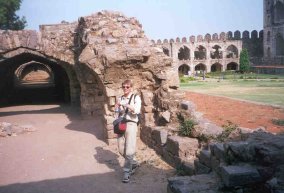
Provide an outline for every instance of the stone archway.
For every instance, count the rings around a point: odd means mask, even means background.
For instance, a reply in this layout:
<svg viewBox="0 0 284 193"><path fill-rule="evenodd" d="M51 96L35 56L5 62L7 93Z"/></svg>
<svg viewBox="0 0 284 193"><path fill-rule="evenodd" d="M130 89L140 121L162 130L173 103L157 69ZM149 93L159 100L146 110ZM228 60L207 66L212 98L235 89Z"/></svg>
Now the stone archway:
<svg viewBox="0 0 284 193"><path fill-rule="evenodd" d="M195 67L195 71L205 71L206 73L206 65L201 63L197 64Z"/></svg>
<svg viewBox="0 0 284 193"><path fill-rule="evenodd" d="M211 72L221 72L222 70L222 65L219 63L214 63L211 67Z"/></svg>
<svg viewBox="0 0 284 193"><path fill-rule="evenodd" d="M194 58L197 60L202 60L206 59L206 53L207 51L205 47L201 45L200 45L196 47L194 53Z"/></svg>
<svg viewBox="0 0 284 193"><path fill-rule="evenodd" d="M226 70L238 70L238 64L234 62L230 62L232 63L228 63L227 66Z"/></svg>
<svg viewBox="0 0 284 193"><path fill-rule="evenodd" d="M190 60L190 49L186 46L184 46L180 48L178 54L178 59L181 60Z"/></svg>
<svg viewBox="0 0 284 193"><path fill-rule="evenodd" d="M74 91L79 88L71 88L71 85L76 85L77 83L76 77L71 77L71 72L75 73L72 67L49 58L38 52L24 48L20 48L15 50L9 51L4 54L5 60L0 61L0 90L1 94L0 99L2 105L23 103L27 104L53 102L60 102L77 104L79 103L78 98Z"/></svg>
<svg viewBox="0 0 284 193"><path fill-rule="evenodd" d="M235 45L231 45L227 47L226 51L227 53L226 58L238 58L239 57L239 53L238 49Z"/></svg>
<svg viewBox="0 0 284 193"><path fill-rule="evenodd" d="M178 71L179 71L179 75L189 75L190 68L191 67L186 64L181 64L183 65L179 66Z"/></svg>

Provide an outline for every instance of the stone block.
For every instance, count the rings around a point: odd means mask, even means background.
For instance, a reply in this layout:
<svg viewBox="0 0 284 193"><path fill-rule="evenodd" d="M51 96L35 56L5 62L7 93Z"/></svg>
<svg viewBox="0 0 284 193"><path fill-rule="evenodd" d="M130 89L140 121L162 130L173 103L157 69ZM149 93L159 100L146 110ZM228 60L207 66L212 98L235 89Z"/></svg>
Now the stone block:
<svg viewBox="0 0 284 193"><path fill-rule="evenodd" d="M194 159L189 159L191 160L184 161L182 164L182 170L184 171L185 175L193 175L195 174L195 170Z"/></svg>
<svg viewBox="0 0 284 193"><path fill-rule="evenodd" d="M261 182L261 177L258 171L254 168L250 166L222 166L220 169L222 181L223 181L224 185L228 187L241 186L258 183Z"/></svg>
<svg viewBox="0 0 284 193"><path fill-rule="evenodd" d="M113 125L112 124L115 119L113 116L104 116L105 124L109 125Z"/></svg>
<svg viewBox="0 0 284 193"><path fill-rule="evenodd" d="M181 158L182 159L188 158L191 157L195 157L196 155L197 149L198 151L199 145L198 140L194 138L183 137L177 136L170 136L168 138L166 147L168 151L172 153L172 154Z"/></svg>
<svg viewBox="0 0 284 193"><path fill-rule="evenodd" d="M152 139L155 141L156 145L161 146L162 146L166 143L167 139L167 131L164 129L157 128L153 128L152 133Z"/></svg>
<svg viewBox="0 0 284 193"><path fill-rule="evenodd" d="M165 111L164 113L163 111L161 115L164 120L168 123L170 122L171 114L169 111Z"/></svg>
<svg viewBox="0 0 284 193"><path fill-rule="evenodd" d="M211 143L210 148L212 155L214 155L217 159L221 160L225 160L225 150L223 144L224 143L214 143L216 144L212 144Z"/></svg>
<svg viewBox="0 0 284 193"><path fill-rule="evenodd" d="M252 146L247 142L231 142L224 144L225 150L227 152L231 151L234 156L237 160L245 162L250 162L255 160L256 155L254 146Z"/></svg>
<svg viewBox="0 0 284 193"><path fill-rule="evenodd" d="M194 160L195 172L195 174L207 174L211 172L211 168L210 168L205 165L199 162L201 161L198 160Z"/></svg>
<svg viewBox="0 0 284 193"><path fill-rule="evenodd" d="M221 163L224 163L222 162L214 156L211 156L211 168L212 170L217 172L218 174L218 170L219 168Z"/></svg>
<svg viewBox="0 0 284 193"><path fill-rule="evenodd" d="M144 106L143 109L144 107L144 112L148 113L152 113L154 109L154 107L152 106Z"/></svg>
<svg viewBox="0 0 284 193"><path fill-rule="evenodd" d="M200 163L204 164L205 165L210 168L211 168L211 151L207 150L204 150L200 151L200 152L198 156Z"/></svg>
<svg viewBox="0 0 284 193"><path fill-rule="evenodd" d="M182 101L180 105L181 107L181 109L186 110L194 111L195 110L195 106L194 103L193 103L189 101Z"/></svg>
<svg viewBox="0 0 284 193"><path fill-rule="evenodd" d="M154 126L155 118L154 117L154 113L144 113L145 123L146 126Z"/></svg>
<svg viewBox="0 0 284 193"><path fill-rule="evenodd" d="M147 106L152 106L153 104L152 99L153 101L153 93L148 91L144 91L140 92L142 93L141 97L142 101L143 104Z"/></svg>
<svg viewBox="0 0 284 193"><path fill-rule="evenodd" d="M168 193L215 193L219 193L218 188L218 179L214 176L210 174L202 174L204 175L188 176L184 176L172 177L168 179Z"/></svg>
<svg viewBox="0 0 284 193"><path fill-rule="evenodd" d="M173 167L176 167L178 165L175 160L173 155L168 151L167 152L166 148L162 148L162 156L165 161Z"/></svg>

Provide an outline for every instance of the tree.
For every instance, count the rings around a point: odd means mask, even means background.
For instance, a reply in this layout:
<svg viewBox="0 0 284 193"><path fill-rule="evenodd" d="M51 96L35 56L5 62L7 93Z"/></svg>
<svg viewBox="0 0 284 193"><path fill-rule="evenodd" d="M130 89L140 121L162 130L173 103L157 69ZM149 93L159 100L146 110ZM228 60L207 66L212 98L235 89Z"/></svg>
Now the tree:
<svg viewBox="0 0 284 193"><path fill-rule="evenodd" d="M246 48L242 49L242 50L240 54L240 71L243 73L245 73L249 71L250 69L249 57L248 52Z"/></svg>
<svg viewBox="0 0 284 193"><path fill-rule="evenodd" d="M20 30L24 29L26 25L26 21L25 17L19 18L21 17L17 16L15 12L20 9L20 7L22 0L0 0L0 29L3 30Z"/></svg>

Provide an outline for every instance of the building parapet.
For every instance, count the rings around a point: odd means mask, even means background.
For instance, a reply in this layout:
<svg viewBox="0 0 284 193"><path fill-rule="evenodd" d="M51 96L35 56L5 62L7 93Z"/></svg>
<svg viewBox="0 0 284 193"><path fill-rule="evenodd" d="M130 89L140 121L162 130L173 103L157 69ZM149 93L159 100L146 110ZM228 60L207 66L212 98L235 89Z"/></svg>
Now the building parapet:
<svg viewBox="0 0 284 193"><path fill-rule="evenodd" d="M252 40L263 39L263 30L260 31L254 30L250 32L248 31L243 31L242 33L238 30L233 33L232 31L228 31L227 33L223 32L222 32L219 34L215 33L212 35L208 33L203 36L204 35L190 36L188 37L190 38L182 37L183 38L178 37L175 39L164 39L163 41L159 39L157 41L153 40L152 39L152 43L157 44L179 43L202 42L218 41L235 40Z"/></svg>

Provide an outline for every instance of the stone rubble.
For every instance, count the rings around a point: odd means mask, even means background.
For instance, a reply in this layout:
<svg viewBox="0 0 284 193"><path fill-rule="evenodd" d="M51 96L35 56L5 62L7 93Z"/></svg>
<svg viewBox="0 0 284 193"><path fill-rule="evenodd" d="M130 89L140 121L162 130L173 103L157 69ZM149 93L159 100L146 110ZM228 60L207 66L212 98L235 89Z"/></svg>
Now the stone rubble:
<svg viewBox="0 0 284 193"><path fill-rule="evenodd" d="M0 122L0 137L16 136L22 134L36 131L37 129L35 128L31 125L21 125L13 124L6 122Z"/></svg>

